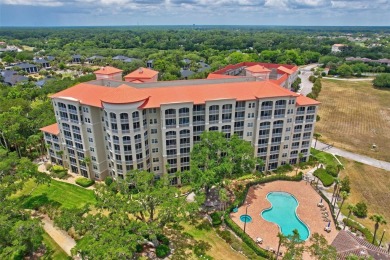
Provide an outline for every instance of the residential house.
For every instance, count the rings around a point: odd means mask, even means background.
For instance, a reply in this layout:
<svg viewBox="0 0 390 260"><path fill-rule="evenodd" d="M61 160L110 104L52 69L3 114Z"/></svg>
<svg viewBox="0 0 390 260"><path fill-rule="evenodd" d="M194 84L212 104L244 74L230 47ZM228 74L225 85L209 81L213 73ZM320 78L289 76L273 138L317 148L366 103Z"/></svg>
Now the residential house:
<svg viewBox="0 0 390 260"><path fill-rule="evenodd" d="M38 73L39 71L39 70L36 65L28 63L21 63L17 64L13 67L17 67L26 72L30 74L34 73Z"/></svg>
<svg viewBox="0 0 390 260"><path fill-rule="evenodd" d="M81 63L82 58L81 55L75 54L77 55L72 55L72 61L70 62L75 63Z"/></svg>
<svg viewBox="0 0 390 260"><path fill-rule="evenodd" d="M28 78L22 75L20 75L16 72L18 71L8 70L2 70L1 73L3 83L7 84L5 85L13 86L20 82L27 81L28 81Z"/></svg>

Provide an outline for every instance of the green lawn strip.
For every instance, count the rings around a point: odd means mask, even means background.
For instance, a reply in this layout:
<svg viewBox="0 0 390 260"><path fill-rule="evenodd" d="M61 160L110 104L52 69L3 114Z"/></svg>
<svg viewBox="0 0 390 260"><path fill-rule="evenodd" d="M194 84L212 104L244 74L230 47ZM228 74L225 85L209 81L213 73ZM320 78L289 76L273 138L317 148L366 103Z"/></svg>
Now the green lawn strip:
<svg viewBox="0 0 390 260"><path fill-rule="evenodd" d="M337 160L336 160L332 154L327 153L317 150L313 148L311 148L311 154L315 156L320 162L326 165L332 165L336 167L339 164Z"/></svg>
<svg viewBox="0 0 390 260"><path fill-rule="evenodd" d="M42 197L48 201L53 201L61 204L61 207L66 208L80 208L87 204L96 204L96 200L93 191L82 188L71 184L58 181L54 180L51 180L50 184L44 184L36 186L35 182L32 180L28 180L25 184L24 188L12 197L17 198L24 196L22 195L28 196L21 202L25 203L30 201L36 199L42 200ZM28 194L32 191L31 195Z"/></svg>
<svg viewBox="0 0 390 260"><path fill-rule="evenodd" d="M50 259L63 260L70 259L70 258L56 242L45 232L43 235L43 241L47 247L51 252L50 257Z"/></svg>
<svg viewBox="0 0 390 260"><path fill-rule="evenodd" d="M322 168L315 170L316 171L312 174L317 177L318 177L325 187L328 187L332 185L334 181L334 177L327 173L325 169L320 169Z"/></svg>

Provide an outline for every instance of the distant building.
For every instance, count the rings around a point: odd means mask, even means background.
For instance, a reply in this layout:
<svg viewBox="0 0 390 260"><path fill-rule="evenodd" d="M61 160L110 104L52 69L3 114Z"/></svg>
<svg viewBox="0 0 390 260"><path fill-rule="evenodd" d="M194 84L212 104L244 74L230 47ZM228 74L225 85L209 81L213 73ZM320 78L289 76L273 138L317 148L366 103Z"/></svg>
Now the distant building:
<svg viewBox="0 0 390 260"><path fill-rule="evenodd" d="M158 78L158 71L152 70L153 69L143 68L142 67L130 73L124 77L125 81L127 82L142 83L153 82L157 82Z"/></svg>
<svg viewBox="0 0 390 260"><path fill-rule="evenodd" d="M331 52L334 53L341 52L348 46L344 44L335 44L333 45L332 46Z"/></svg>
<svg viewBox="0 0 390 260"><path fill-rule="evenodd" d="M121 82L122 78L122 72L124 71L110 66L105 66L107 67L102 67L102 68L94 72L95 75L97 80L101 79L105 79L120 80Z"/></svg>
<svg viewBox="0 0 390 260"><path fill-rule="evenodd" d="M77 55L72 55L72 61L70 62L75 63L81 63L81 57L82 59L81 55L75 54Z"/></svg>
<svg viewBox="0 0 390 260"><path fill-rule="evenodd" d="M152 59L150 60L148 60L146 64L146 67L149 68L153 68L153 66L154 60Z"/></svg>
<svg viewBox="0 0 390 260"><path fill-rule="evenodd" d="M112 60L118 60L124 62L129 62L140 61L140 59L132 58L126 56L120 55L113 57Z"/></svg>
<svg viewBox="0 0 390 260"><path fill-rule="evenodd" d="M49 61L43 58L34 58L34 62L38 64L43 68L47 69L51 68Z"/></svg>
<svg viewBox="0 0 390 260"><path fill-rule="evenodd" d="M192 61L190 59L186 58L181 61L184 63L184 66L180 69L181 77L179 78L183 79L187 79L191 76L196 73L202 72L207 70L210 69L210 66L204 62L203 61L195 63L200 67L195 71L191 70L190 66L191 66Z"/></svg>
<svg viewBox="0 0 390 260"><path fill-rule="evenodd" d="M22 70L30 74L34 73L38 73L39 71L36 65L28 63L18 63L20 64L16 64L15 67L19 67Z"/></svg>
<svg viewBox="0 0 390 260"><path fill-rule="evenodd" d="M105 57L99 55L95 55L90 57L89 57L85 60L89 63L92 63L99 62L105 59Z"/></svg>
<svg viewBox="0 0 390 260"><path fill-rule="evenodd" d="M9 70L4 70L0 72L3 79L3 81L6 85L13 86L20 82L27 81L28 81L28 78L22 75L18 75L17 71Z"/></svg>

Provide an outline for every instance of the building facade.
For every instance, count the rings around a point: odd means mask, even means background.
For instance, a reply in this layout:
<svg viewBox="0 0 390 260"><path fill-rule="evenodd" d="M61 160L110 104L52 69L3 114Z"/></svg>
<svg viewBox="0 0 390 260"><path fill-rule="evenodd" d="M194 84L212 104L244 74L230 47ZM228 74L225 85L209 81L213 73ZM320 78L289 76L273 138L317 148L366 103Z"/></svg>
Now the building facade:
<svg viewBox="0 0 390 260"><path fill-rule="evenodd" d="M296 164L298 160L306 161L309 156L319 102L290 91L271 81L258 81L238 77L226 79L215 79L143 83L136 83L104 79L79 84L51 96L56 117L57 123L41 129L44 133L51 161L65 166L75 173L94 179L103 179L107 176L122 179L125 173L133 169L143 169L153 172L158 176L167 173L189 170L191 149L200 139L201 133L205 131L220 131L228 137L234 134L251 143L254 148L254 155L263 159L265 165L262 170L272 170L284 164Z"/></svg>

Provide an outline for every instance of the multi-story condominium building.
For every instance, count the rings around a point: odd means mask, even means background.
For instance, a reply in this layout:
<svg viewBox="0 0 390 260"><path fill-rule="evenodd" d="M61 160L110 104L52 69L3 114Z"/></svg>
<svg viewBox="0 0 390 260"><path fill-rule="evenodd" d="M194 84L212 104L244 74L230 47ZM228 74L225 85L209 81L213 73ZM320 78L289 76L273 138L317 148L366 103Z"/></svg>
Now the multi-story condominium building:
<svg viewBox="0 0 390 260"><path fill-rule="evenodd" d="M254 145L254 155L264 159L265 165L262 170L271 170L288 163L293 164L298 163L300 153L302 162L308 159L319 102L293 92L277 84L273 81L253 76L192 80L157 82L157 78L150 82L155 73L145 68L136 72L149 75L146 83L134 78L136 74L132 72L132 82L115 80L104 77L66 89L51 96L56 117L57 123L43 128L44 135L51 161L68 167L72 172L94 179L104 179L108 174L116 178L122 178L126 172L135 169L143 169L154 172L157 176L162 174L188 170L190 166L190 150L200 139L201 133L205 131L220 131L228 137L235 134ZM114 69L107 68L98 72L110 72Z"/></svg>

